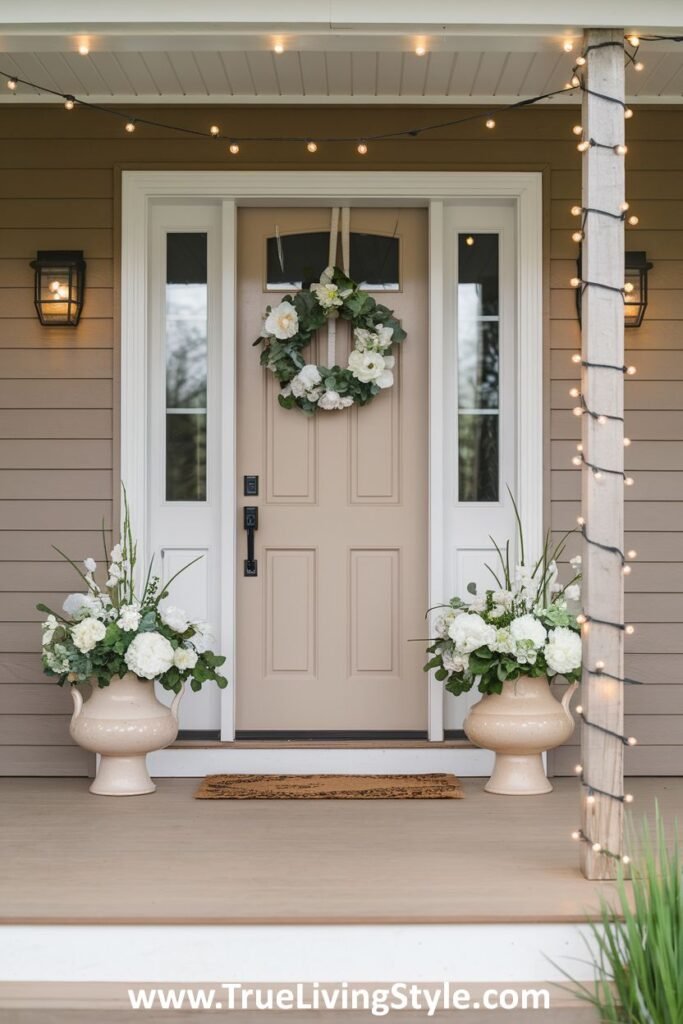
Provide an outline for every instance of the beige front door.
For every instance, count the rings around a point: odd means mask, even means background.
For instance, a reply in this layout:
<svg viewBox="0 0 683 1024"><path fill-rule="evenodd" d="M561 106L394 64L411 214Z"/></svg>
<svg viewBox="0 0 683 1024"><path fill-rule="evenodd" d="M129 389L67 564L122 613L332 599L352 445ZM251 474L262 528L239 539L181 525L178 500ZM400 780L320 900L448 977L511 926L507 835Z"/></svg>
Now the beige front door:
<svg viewBox="0 0 683 1024"><path fill-rule="evenodd" d="M329 208L240 209L238 223L237 473L239 495L246 475L259 477L258 497L239 497L240 504L258 506L259 523L254 542L258 576L243 576L247 545L241 508L238 513L237 648L237 728L238 732L425 732L427 724L427 678L422 671L425 644L409 642L424 637L427 590L427 219L423 209L352 209L351 232L399 237L399 291L374 292L376 300L394 308L409 335L398 351L394 386L364 408L318 413L312 418L277 405L278 382L259 363L259 350L253 346L266 305L278 303L285 293L266 289L268 238L329 231ZM347 324L337 327L337 361L343 365L350 347ZM325 331L307 357L312 362L326 362Z"/></svg>

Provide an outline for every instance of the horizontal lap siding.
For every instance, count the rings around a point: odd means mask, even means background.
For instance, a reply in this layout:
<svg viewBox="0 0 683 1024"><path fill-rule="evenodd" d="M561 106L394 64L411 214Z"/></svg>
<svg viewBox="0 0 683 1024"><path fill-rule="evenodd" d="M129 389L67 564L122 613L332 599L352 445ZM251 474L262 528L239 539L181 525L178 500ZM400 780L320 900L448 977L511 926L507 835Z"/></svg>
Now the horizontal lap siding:
<svg viewBox="0 0 683 1024"><path fill-rule="evenodd" d="M115 362L114 294L116 213L113 202L115 166L231 168L222 142L190 140L152 129L124 137L118 122L91 112L22 107L0 110L0 562L0 715L0 774L87 774L91 759L68 741L69 694L45 682L40 671L36 600L60 603L73 579L52 548L53 543L80 558L99 549L101 520L110 526L115 479L113 377ZM683 649L683 196L683 112L661 109L639 110L628 124L627 191L641 225L628 231L627 247L646 249L653 262L651 301L643 328L627 333L628 356L640 373L626 384L627 432L634 442L625 455L637 482L627 494L627 545L637 548L640 558L627 582L627 613L638 629L628 641L627 671L648 685L627 690L627 723L643 740L626 758L632 772L683 774L683 703L679 667ZM546 170L546 322L547 522L556 532L574 526L579 509L578 473L570 465L579 428L568 393L577 376L570 356L580 342L572 292L567 283L575 271L576 246L569 237L576 224L568 208L580 199L580 163L571 129L578 115L570 109L536 109L501 116L493 133L477 122L411 139L372 144L366 157L359 159L352 144L321 144L314 162L315 169L436 170ZM30 261L38 248L83 248L89 265L85 316L76 330L42 328L33 314ZM443 109L352 108L301 110L310 136L327 136L332 114L336 133L353 137L446 120ZM299 144L250 143L239 158L240 169L311 169L313 162ZM230 108L230 130L237 135L280 134L282 108ZM225 109L164 108L164 119L197 127L225 121ZM572 771L577 752L570 744L553 758L556 771Z"/></svg>

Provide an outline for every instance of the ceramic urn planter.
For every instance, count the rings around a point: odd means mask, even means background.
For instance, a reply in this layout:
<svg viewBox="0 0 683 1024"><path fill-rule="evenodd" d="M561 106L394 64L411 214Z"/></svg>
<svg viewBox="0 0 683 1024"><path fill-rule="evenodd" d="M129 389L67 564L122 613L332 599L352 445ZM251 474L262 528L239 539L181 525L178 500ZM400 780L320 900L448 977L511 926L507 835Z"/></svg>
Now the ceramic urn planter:
<svg viewBox="0 0 683 1024"><path fill-rule="evenodd" d="M570 702L578 684L574 683L567 688L560 703L555 698L545 677L523 676L514 681L504 681L502 694L488 694L472 707L464 723L465 733L474 745L494 751L496 755L494 772L485 788L488 793L507 795L531 795L552 792L552 787L545 773L541 754L560 745L570 737L574 729L574 721L569 708Z"/></svg>
<svg viewBox="0 0 683 1024"><path fill-rule="evenodd" d="M75 707L70 726L71 737L82 747L100 755L97 775L89 789L93 794L111 796L131 796L154 792L156 788L147 771L145 754L166 747L175 740L178 730L178 706L183 692L176 693L170 708L158 701L154 689L154 682L142 679L130 672L122 677L114 677L108 687L93 686L91 695L86 702L76 686L70 689Z"/></svg>

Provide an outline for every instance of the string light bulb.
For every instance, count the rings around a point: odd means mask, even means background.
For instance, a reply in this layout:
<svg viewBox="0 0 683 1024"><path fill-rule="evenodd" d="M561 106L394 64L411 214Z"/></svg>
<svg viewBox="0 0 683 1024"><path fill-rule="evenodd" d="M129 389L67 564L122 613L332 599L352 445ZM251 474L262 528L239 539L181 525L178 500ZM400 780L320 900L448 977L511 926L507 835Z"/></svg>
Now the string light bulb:
<svg viewBox="0 0 683 1024"><path fill-rule="evenodd" d="M624 481L625 485L625 486L629 486L629 487L634 485L634 478L630 476L626 476Z"/></svg>
<svg viewBox="0 0 683 1024"><path fill-rule="evenodd" d="M83 56L88 56L90 51L87 44L80 44L78 48L78 53Z"/></svg>
<svg viewBox="0 0 683 1024"><path fill-rule="evenodd" d="M601 847L600 843L596 842L592 844L592 848L593 852L597 853L601 852L602 847ZM593 796L593 801L591 802L594 802L595 798Z"/></svg>
<svg viewBox="0 0 683 1024"><path fill-rule="evenodd" d="M417 44L414 51L417 56L420 57L424 56L426 53L426 47L421 44Z"/></svg>
<svg viewBox="0 0 683 1024"><path fill-rule="evenodd" d="M577 288L579 287L581 283L581 279L577 277L572 277L569 282L572 288Z"/></svg>
<svg viewBox="0 0 683 1024"><path fill-rule="evenodd" d="M237 155L240 151L240 145L234 141L229 144L229 152L233 155Z"/></svg>
<svg viewBox="0 0 683 1024"><path fill-rule="evenodd" d="M466 245L470 246L470 247L474 245L475 243L474 237L472 235L468 235L465 240L466 241Z"/></svg>
<svg viewBox="0 0 683 1024"><path fill-rule="evenodd" d="M599 425L605 425L607 422L607 417L603 414L601 414L597 416L597 421Z"/></svg>
<svg viewBox="0 0 683 1024"><path fill-rule="evenodd" d="M635 226L639 223L639 219L637 215L632 215L628 217L628 224L631 226Z"/></svg>
<svg viewBox="0 0 683 1024"><path fill-rule="evenodd" d="M579 406L575 406L572 410L573 415L578 418L578 417L582 416L582 412L583 412L582 408Z"/></svg>
<svg viewBox="0 0 683 1024"><path fill-rule="evenodd" d="M628 147L624 144L618 144L613 147L615 154L622 156L626 155L628 151Z"/></svg>
<svg viewBox="0 0 683 1024"><path fill-rule="evenodd" d="M577 520L577 524L581 527L585 526L585 518L582 516L578 516L576 522ZM581 621L585 621L585 617L583 617Z"/></svg>
<svg viewBox="0 0 683 1024"><path fill-rule="evenodd" d="M643 62L641 61L636 61L633 66L635 71L639 72L643 71L645 66Z"/></svg>
<svg viewBox="0 0 683 1024"><path fill-rule="evenodd" d="M574 769L575 774L580 775L583 773L583 769L582 765L578 764L577 764Z"/></svg>
<svg viewBox="0 0 683 1024"><path fill-rule="evenodd" d="M580 136L583 132L583 126L579 124L573 126L572 131L574 135Z"/></svg>
<svg viewBox="0 0 683 1024"><path fill-rule="evenodd" d="M130 121L126 123L125 127L125 131L129 133L129 134L133 133L136 129L136 125L134 121Z"/></svg>
<svg viewBox="0 0 683 1024"><path fill-rule="evenodd" d="M216 137L220 135L220 130L219 126L215 125L213 125L209 128L211 136Z"/></svg>
<svg viewBox="0 0 683 1024"><path fill-rule="evenodd" d="M589 793L586 798L586 803L589 805L594 805L596 801L595 795L591 793ZM596 845L600 845L598 844L594 844L594 849Z"/></svg>
<svg viewBox="0 0 683 1024"><path fill-rule="evenodd" d="M619 208L621 212L625 212L629 209L630 205L628 201L624 201L620 204Z"/></svg>
<svg viewBox="0 0 683 1024"><path fill-rule="evenodd" d="M630 365L626 367L626 372L628 376L632 376L636 374L637 373L637 369L634 365Z"/></svg>
<svg viewBox="0 0 683 1024"><path fill-rule="evenodd" d="M638 742L637 738L634 736L629 736L627 739L627 745L630 746L636 746Z"/></svg>
<svg viewBox="0 0 683 1024"><path fill-rule="evenodd" d="M624 110L624 115L625 119L629 119L633 117L634 113L633 109L627 106Z"/></svg>
<svg viewBox="0 0 683 1024"><path fill-rule="evenodd" d="M629 856L624 854L621 858L621 860L622 864L626 865L630 864L631 860Z"/></svg>
<svg viewBox="0 0 683 1024"><path fill-rule="evenodd" d="M577 150L582 153L587 151L590 148L591 144L589 140L582 140L577 146Z"/></svg>
<svg viewBox="0 0 683 1024"><path fill-rule="evenodd" d="M570 397L574 398L578 398L580 396L580 392L578 388L576 387L572 387L569 392Z"/></svg>
<svg viewBox="0 0 683 1024"><path fill-rule="evenodd" d="M632 34L627 37L629 44L634 47L638 47L640 44L640 39L638 35Z"/></svg>
<svg viewBox="0 0 683 1024"><path fill-rule="evenodd" d="M571 211L572 216L580 216L582 212L582 207L578 205L575 205L571 207Z"/></svg>
<svg viewBox="0 0 683 1024"><path fill-rule="evenodd" d="M582 358L580 353L575 353L571 356L573 364L579 364ZM576 280L580 285L580 279L573 278L572 281Z"/></svg>
<svg viewBox="0 0 683 1024"><path fill-rule="evenodd" d="M577 243L582 241L584 237L583 232L579 230L572 233L572 240Z"/></svg>
<svg viewBox="0 0 683 1024"><path fill-rule="evenodd" d="M563 48L564 52L568 53L572 52L574 45L573 41L567 38L563 43Z"/></svg>
<svg viewBox="0 0 683 1024"><path fill-rule="evenodd" d="M624 803L628 804L633 803L634 799L634 798L633 794L628 793L624 795Z"/></svg>
<svg viewBox="0 0 683 1024"><path fill-rule="evenodd" d="M631 294L634 290L634 286L632 282L626 282L624 285L623 290L626 294Z"/></svg>
<svg viewBox="0 0 683 1024"><path fill-rule="evenodd" d="M495 120L492 118L488 118L485 123L487 128L491 129L495 128L496 124Z"/></svg>
<svg viewBox="0 0 683 1024"><path fill-rule="evenodd" d="M575 710L578 715L582 715L583 711L583 707L580 704L576 706ZM581 766L580 765L576 767L582 771L583 770Z"/></svg>
<svg viewBox="0 0 683 1024"><path fill-rule="evenodd" d="M580 84L580 79L578 75L574 74L571 79L571 85L573 88L577 88Z"/></svg>
<svg viewBox="0 0 683 1024"><path fill-rule="evenodd" d="M581 613L576 617L577 624L578 622L581 626L582 625L586 624L587 620L585 614ZM583 523L579 524L583 526Z"/></svg>
<svg viewBox="0 0 683 1024"><path fill-rule="evenodd" d="M630 565L624 565L622 568L622 574L625 576L630 575L632 571L632 569Z"/></svg>
<svg viewBox="0 0 683 1024"><path fill-rule="evenodd" d="M17 88L18 82L16 78L9 78L6 83L8 89L14 92Z"/></svg>
<svg viewBox="0 0 683 1024"><path fill-rule="evenodd" d="M279 55L284 53L284 44L281 42L276 42L273 47L273 52Z"/></svg>
<svg viewBox="0 0 683 1024"><path fill-rule="evenodd" d="M360 155L366 155L368 151L368 145L364 141L358 142L357 151Z"/></svg>
<svg viewBox="0 0 683 1024"><path fill-rule="evenodd" d="M623 438L623 443L624 447L629 447L632 443L630 438L626 437Z"/></svg>
<svg viewBox="0 0 683 1024"><path fill-rule="evenodd" d="M582 67L586 65L586 60L585 56L581 55L576 58L576 65Z"/></svg>
<svg viewBox="0 0 683 1024"><path fill-rule="evenodd" d="M578 830L574 830L571 834L572 841L573 840L578 842L581 838L581 834Z"/></svg>
<svg viewBox="0 0 683 1024"><path fill-rule="evenodd" d="M627 558L631 560L633 560L637 558L637 551L634 549L630 549L627 553Z"/></svg>
<svg viewBox="0 0 683 1024"><path fill-rule="evenodd" d="M313 153L317 152L318 146L314 141L310 140L306 143L306 147L309 153Z"/></svg>
<svg viewBox="0 0 683 1024"><path fill-rule="evenodd" d="M68 97L65 101L64 106L67 111L70 111L74 109L75 103L74 99L72 97Z"/></svg>
<svg viewBox="0 0 683 1024"><path fill-rule="evenodd" d="M632 625L626 625L625 628L625 633L628 635L633 635L635 632L635 627Z"/></svg>

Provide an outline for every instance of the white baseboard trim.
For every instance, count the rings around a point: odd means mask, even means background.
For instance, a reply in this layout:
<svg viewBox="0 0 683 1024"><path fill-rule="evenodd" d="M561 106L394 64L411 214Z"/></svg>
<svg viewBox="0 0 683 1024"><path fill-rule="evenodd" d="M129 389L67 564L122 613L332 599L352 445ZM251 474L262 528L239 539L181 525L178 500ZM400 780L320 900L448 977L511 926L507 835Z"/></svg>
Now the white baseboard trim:
<svg viewBox="0 0 683 1024"><path fill-rule="evenodd" d="M583 981L593 978L586 942L591 940L587 925L560 923L556 924L338 925L194 925L182 926L76 925L0 926L0 981L122 982L201 983L209 979L268 983L344 982L409 981L420 982L561 982L565 980L555 963Z"/></svg>
<svg viewBox="0 0 683 1024"><path fill-rule="evenodd" d="M208 774L226 773L237 774L385 774L451 772L461 776L486 777L492 773L494 756L491 752L479 749L445 748L300 748L235 748L223 747L171 748L148 754L148 770L153 777L202 777Z"/></svg>

